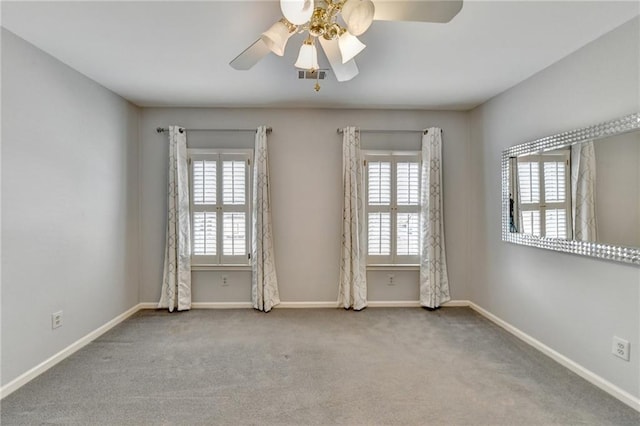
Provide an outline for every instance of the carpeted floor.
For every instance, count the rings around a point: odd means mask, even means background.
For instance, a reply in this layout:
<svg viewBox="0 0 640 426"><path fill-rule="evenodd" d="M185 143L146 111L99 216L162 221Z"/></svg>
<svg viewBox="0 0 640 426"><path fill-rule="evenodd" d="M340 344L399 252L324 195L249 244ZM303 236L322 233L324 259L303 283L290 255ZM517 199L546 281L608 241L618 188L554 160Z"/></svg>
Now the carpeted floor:
<svg viewBox="0 0 640 426"><path fill-rule="evenodd" d="M639 414L467 308L446 308L433 312L415 308L371 308L358 312L330 309L278 309L266 314L250 310L199 310L170 314L158 311L142 311L3 400L1 408L1 425L69 424L76 425L232 425L242 424L327 425L335 424L358 425L640 425Z"/></svg>

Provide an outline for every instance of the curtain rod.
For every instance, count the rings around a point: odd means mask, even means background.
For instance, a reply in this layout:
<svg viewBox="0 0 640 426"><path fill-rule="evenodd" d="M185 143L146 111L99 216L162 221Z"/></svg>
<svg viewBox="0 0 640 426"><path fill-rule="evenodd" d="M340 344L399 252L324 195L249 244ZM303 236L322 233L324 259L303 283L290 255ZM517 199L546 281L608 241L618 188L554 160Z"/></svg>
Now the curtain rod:
<svg viewBox="0 0 640 426"><path fill-rule="evenodd" d="M183 133L184 130L189 131L201 131L224 132L257 132L257 129L244 129L238 128L216 129L205 129L203 128L199 129L193 128L188 129L180 129L180 133ZM157 133L160 133L168 131L170 129L166 128L158 127L156 129ZM272 128L267 126L266 130L267 134L272 133Z"/></svg>
<svg viewBox="0 0 640 426"><path fill-rule="evenodd" d="M360 133L416 133L427 134L428 130L427 129L423 130L410 130L404 129L394 130L364 129L360 129ZM345 129L339 128L338 127L337 132L337 133L342 134L344 130Z"/></svg>

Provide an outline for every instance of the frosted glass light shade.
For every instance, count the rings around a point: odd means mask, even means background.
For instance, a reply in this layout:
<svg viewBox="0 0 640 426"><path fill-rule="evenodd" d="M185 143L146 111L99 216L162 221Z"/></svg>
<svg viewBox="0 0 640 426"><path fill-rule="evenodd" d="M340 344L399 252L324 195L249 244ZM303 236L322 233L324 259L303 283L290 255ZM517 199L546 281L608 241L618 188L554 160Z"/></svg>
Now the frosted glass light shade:
<svg viewBox="0 0 640 426"><path fill-rule="evenodd" d="M342 57L342 63L344 64L352 59L366 47L366 45L359 41L358 38L351 34L347 31L339 37L338 42L339 49Z"/></svg>
<svg viewBox="0 0 640 426"><path fill-rule="evenodd" d="M285 18L290 22L296 25L301 25L309 21L312 15L314 8L314 0L281 0L280 2L281 10Z"/></svg>
<svg viewBox="0 0 640 426"><path fill-rule="evenodd" d="M279 56L283 56L285 50L286 44L288 40L293 33L289 32L289 28L282 22L279 21L274 24L266 31L260 36L262 40L269 48L272 52Z"/></svg>
<svg viewBox="0 0 640 426"><path fill-rule="evenodd" d="M296 63L293 65L297 68L308 70L317 69L319 68L317 57L317 50L314 44L309 44L305 42L301 47L299 53Z"/></svg>
<svg viewBox="0 0 640 426"><path fill-rule="evenodd" d="M372 23L375 12L375 6L371 0L348 0L344 5L341 12L342 17L346 24L349 32L354 36L358 36L364 33Z"/></svg>

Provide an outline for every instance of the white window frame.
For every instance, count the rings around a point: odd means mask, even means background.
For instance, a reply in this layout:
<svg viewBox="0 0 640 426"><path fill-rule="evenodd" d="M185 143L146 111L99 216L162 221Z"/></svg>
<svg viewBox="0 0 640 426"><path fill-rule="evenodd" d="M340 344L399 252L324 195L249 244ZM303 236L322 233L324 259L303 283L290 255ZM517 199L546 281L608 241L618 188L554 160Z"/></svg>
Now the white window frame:
<svg viewBox="0 0 640 426"><path fill-rule="evenodd" d="M420 204L405 206L401 206L397 205L397 162L409 161L418 163L419 171L418 181L421 185L421 151L397 151L375 150L363 150L365 182L365 234L367 237L367 266L373 269L384 267L418 267L420 263L421 250L418 255L397 255L397 213L413 213L420 214ZM368 162L387 161L391 163L391 194L390 205L369 205L369 175ZM368 216L369 212L389 212L391 220L390 245L390 255L369 255L368 250L368 237L369 233L368 224L369 223ZM420 193L420 187L417 192Z"/></svg>
<svg viewBox="0 0 640 426"><path fill-rule="evenodd" d="M251 231L252 215L252 176L253 150L249 149L188 149L189 178L190 198L190 219L193 224L193 216L195 212L216 212L216 255L193 255L193 248L194 238L192 225L191 229L192 235L191 260L192 266L196 269L239 267L250 267L250 258L252 239ZM193 171L192 164L193 160L217 160L216 173L216 205L196 205L193 201ZM244 161L246 165L245 182L245 205L231 205L223 203L223 161ZM245 253L241 255L224 255L223 248L223 215L228 212L245 212Z"/></svg>
<svg viewBox="0 0 640 426"><path fill-rule="evenodd" d="M564 210L566 217L566 239L572 239L572 230L571 185L570 154L570 150L561 150L546 153L518 156L518 163L525 162L534 163L538 163L538 176L540 193L538 203L528 203L520 202L520 214L530 211L538 211L540 220L540 233L539 237L546 237L546 214L547 210ZM544 164L550 162L563 162L565 170L565 202L552 202L546 201L545 188ZM519 225L522 226L522 220Z"/></svg>

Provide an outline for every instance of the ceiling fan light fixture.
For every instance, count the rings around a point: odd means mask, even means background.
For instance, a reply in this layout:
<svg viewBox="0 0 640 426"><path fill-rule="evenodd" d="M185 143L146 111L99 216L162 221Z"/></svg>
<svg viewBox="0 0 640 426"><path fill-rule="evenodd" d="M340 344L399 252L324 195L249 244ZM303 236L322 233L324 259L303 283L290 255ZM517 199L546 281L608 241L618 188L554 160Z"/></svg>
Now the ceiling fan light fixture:
<svg viewBox="0 0 640 426"><path fill-rule="evenodd" d="M296 25L301 25L309 21L314 10L314 0L281 0L280 4L283 15L288 21Z"/></svg>
<svg viewBox="0 0 640 426"><path fill-rule="evenodd" d="M375 6L371 0L347 0L343 6L342 5L341 15L347 26L348 31L354 36L358 36L367 31L373 21L375 13Z"/></svg>
<svg viewBox="0 0 640 426"><path fill-rule="evenodd" d="M269 48L273 53L283 57L287 41L295 31L296 26L290 22L285 18L284 18L274 24L260 36L262 40Z"/></svg>
<svg viewBox="0 0 640 426"><path fill-rule="evenodd" d="M297 60L294 65L297 68L308 70L315 70L319 69L317 54L317 50L313 39L308 37L301 46Z"/></svg>
<svg viewBox="0 0 640 426"><path fill-rule="evenodd" d="M343 31L345 32L338 38L338 44L342 59L342 63L344 64L352 59L364 49L367 46L361 42L358 38L347 31Z"/></svg>

